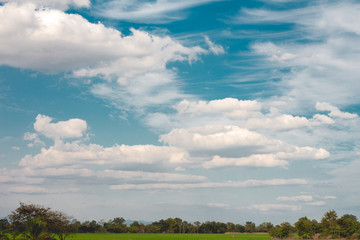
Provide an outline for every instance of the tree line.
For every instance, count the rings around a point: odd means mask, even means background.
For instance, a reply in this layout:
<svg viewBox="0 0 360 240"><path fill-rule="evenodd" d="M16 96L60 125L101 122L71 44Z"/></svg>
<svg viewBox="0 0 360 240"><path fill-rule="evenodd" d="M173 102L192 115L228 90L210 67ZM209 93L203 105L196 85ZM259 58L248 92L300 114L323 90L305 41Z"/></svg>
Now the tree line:
<svg viewBox="0 0 360 240"><path fill-rule="evenodd" d="M202 222L196 221L192 223L185 221L180 218L168 218L146 224L135 221L128 225L125 223L125 219L121 217L117 217L108 221L85 221L81 222L61 212L52 210L38 205L20 203L20 206L9 214L6 218L0 220L0 240L15 240L19 239L32 240L47 240L54 239L65 240L73 234L78 233L174 233L183 234L187 233L210 234L215 233L219 234L227 232L235 232L246 233L261 232L268 233L274 238L278 238L282 239L287 238L292 234L296 234L303 239L312 239L317 236L329 238L347 238L360 239L360 224L355 215L349 214L345 214L339 218L334 210L329 211L325 213L320 222L314 219L311 220L306 217L302 217L293 225L287 222L284 222L278 225L274 225L270 222L265 222L258 225L248 220L244 225L229 222L225 223L221 222L210 221Z"/></svg>

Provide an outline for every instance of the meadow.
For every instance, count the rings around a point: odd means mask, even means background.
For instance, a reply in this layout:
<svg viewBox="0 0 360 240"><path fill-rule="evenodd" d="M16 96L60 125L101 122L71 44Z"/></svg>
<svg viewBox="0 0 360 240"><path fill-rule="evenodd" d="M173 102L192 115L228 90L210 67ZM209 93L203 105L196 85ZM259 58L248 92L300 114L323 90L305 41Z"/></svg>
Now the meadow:
<svg viewBox="0 0 360 240"><path fill-rule="evenodd" d="M267 234L234 234L236 235L230 234L140 234L122 233L118 234L114 233L79 233L74 236L73 240L235 240L233 239L240 240L269 240L272 238Z"/></svg>

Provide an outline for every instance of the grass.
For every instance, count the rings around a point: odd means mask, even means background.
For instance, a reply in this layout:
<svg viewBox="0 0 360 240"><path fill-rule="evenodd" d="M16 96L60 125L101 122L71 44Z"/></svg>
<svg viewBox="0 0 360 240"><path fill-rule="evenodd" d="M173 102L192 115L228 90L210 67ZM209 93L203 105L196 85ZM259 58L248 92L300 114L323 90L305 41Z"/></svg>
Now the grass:
<svg viewBox="0 0 360 240"><path fill-rule="evenodd" d="M79 233L74 236L73 240L271 240L270 236L267 234L238 234L234 235L230 234L130 234L100 233Z"/></svg>

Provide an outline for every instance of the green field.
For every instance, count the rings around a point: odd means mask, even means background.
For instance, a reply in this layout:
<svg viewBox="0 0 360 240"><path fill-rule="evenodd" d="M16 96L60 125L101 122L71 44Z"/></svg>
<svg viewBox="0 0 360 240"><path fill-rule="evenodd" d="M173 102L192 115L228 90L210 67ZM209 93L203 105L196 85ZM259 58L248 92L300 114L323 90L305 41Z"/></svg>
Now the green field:
<svg viewBox="0 0 360 240"><path fill-rule="evenodd" d="M125 234L103 233L79 233L74 236L73 240L235 240L233 239L240 240L271 240L270 236L267 234L238 234L234 235L228 234Z"/></svg>

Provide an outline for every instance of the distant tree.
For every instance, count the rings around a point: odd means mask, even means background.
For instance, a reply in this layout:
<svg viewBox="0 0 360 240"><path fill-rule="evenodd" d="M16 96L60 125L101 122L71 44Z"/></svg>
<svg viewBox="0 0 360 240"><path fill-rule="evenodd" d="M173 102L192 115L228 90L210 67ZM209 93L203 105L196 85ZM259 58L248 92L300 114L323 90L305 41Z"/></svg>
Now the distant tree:
<svg viewBox="0 0 360 240"><path fill-rule="evenodd" d="M47 226L48 230L60 240L65 240L73 234L77 232L76 225L72 224L72 218L61 212L57 211L53 212L50 212L49 215L47 222Z"/></svg>
<svg viewBox="0 0 360 240"><path fill-rule="evenodd" d="M272 223L270 222L265 222L261 223L258 227L257 225L256 231L259 232L269 232L271 228L273 228L274 227Z"/></svg>
<svg viewBox="0 0 360 240"><path fill-rule="evenodd" d="M125 219L121 217L117 217L113 219L108 221L109 222L104 223L104 228L105 226L106 231L113 233L123 233L127 232L127 226L124 224L125 220ZM100 226L94 226L96 225L95 222L92 230L94 230L91 232L96 232L96 229L99 229ZM90 223L90 224L94 222L94 221Z"/></svg>
<svg viewBox="0 0 360 240"><path fill-rule="evenodd" d="M138 221L134 221L134 222L130 224L129 231L131 233L138 233L140 228L140 225Z"/></svg>
<svg viewBox="0 0 360 240"><path fill-rule="evenodd" d="M250 233L255 232L256 227L255 223L251 222L252 221L247 221L245 225L245 232L249 232Z"/></svg>
<svg viewBox="0 0 360 240"><path fill-rule="evenodd" d="M302 217L295 223L295 227L298 234L300 238L305 239L312 239L315 234L315 226L314 226L312 221L306 217Z"/></svg>
<svg viewBox="0 0 360 240"><path fill-rule="evenodd" d="M331 210L327 212L326 212L323 217L321 221L322 234L326 236L330 236L333 238L338 238L340 233L340 228L337 221L337 214L335 210Z"/></svg>
<svg viewBox="0 0 360 240"><path fill-rule="evenodd" d="M9 223L7 219L5 217L4 219L0 219L0 239L3 240L8 240Z"/></svg>
<svg viewBox="0 0 360 240"><path fill-rule="evenodd" d="M284 222L279 225L278 225L271 229L269 233L271 237L276 238L284 239L285 238L289 237L290 233L292 229L292 228L291 224L287 222Z"/></svg>
<svg viewBox="0 0 360 240"><path fill-rule="evenodd" d="M201 224L199 221L195 221L194 223L196 231L196 233L199 233L199 229Z"/></svg>
<svg viewBox="0 0 360 240"><path fill-rule="evenodd" d="M235 232L241 232L241 233L245 232L245 227L244 226L240 224L236 224L235 227Z"/></svg>
<svg viewBox="0 0 360 240"><path fill-rule="evenodd" d="M229 232L235 232L235 224L231 222L227 222L226 227L226 231Z"/></svg>
<svg viewBox="0 0 360 240"><path fill-rule="evenodd" d="M354 215L348 214L346 214L337 220L340 230L340 237L343 238L348 238L352 236L357 232L360 230L360 224L357 220L357 217Z"/></svg>
<svg viewBox="0 0 360 240"><path fill-rule="evenodd" d="M39 205L32 204L28 204L20 203L20 206L16 209L8 216L9 222L8 226L9 236L14 240L20 235L29 240L39 240L49 238L55 236L59 237L59 240L64 240L71 235L72 231L67 227L70 223L70 218L64 214L60 212L56 212L51 210L50 208L46 208Z"/></svg>

